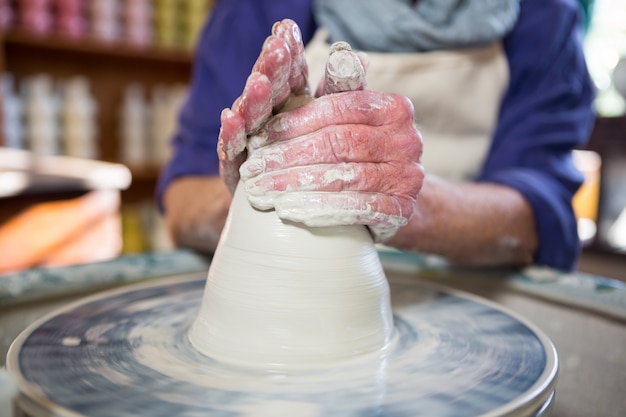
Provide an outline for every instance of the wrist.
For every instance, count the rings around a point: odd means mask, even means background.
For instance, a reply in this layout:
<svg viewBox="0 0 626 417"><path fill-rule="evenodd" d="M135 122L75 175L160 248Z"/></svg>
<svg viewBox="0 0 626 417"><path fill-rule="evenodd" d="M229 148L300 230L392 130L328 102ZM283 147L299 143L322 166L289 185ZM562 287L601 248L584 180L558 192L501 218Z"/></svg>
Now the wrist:
<svg viewBox="0 0 626 417"><path fill-rule="evenodd" d="M205 252L211 252L215 250L225 223L232 197L227 187L220 177L216 176L209 177L195 176L178 178L167 189L164 196L164 203L166 211L166 222L169 233L176 246L192 248Z"/></svg>

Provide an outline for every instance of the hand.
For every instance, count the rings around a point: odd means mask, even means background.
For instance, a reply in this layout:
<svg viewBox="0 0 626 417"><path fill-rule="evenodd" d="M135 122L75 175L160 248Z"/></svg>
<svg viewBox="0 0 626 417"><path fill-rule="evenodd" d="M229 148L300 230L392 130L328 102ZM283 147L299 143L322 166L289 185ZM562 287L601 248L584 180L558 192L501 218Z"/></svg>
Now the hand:
<svg viewBox="0 0 626 417"><path fill-rule="evenodd" d="M369 226L377 242L387 240L401 227L407 223L415 208L415 199L423 180L423 170L419 162L422 149L421 137L415 125L412 103L403 96L363 91L341 92L347 90L361 90L366 86L362 61L345 43L333 45L325 76L317 90L319 94L330 94L300 107L312 99L306 87L308 70L304 56L304 49L298 28L293 21L285 20L274 26L272 35L267 40L243 92L230 109L224 109L218 148L221 164L221 174L232 193L242 175L252 204L261 209L275 208L279 217L313 226L324 226L344 224L363 224ZM277 116L271 115L280 111L287 111Z"/></svg>
<svg viewBox="0 0 626 417"><path fill-rule="evenodd" d="M308 86L308 72L300 30L294 21L286 19L275 24L272 29L272 35L266 39L261 53L254 66L241 96L235 100L231 109L224 109L221 115L221 127L218 143L218 152L220 160L220 173L232 194L239 180L239 167L246 158L246 146L248 137L258 131L273 113L278 111L287 102L290 97L297 96L310 97Z"/></svg>
<svg viewBox="0 0 626 417"><path fill-rule="evenodd" d="M264 126L260 133L265 141L250 148L247 160L241 167L240 173L252 204L259 209L275 209L279 217L313 226L363 224L369 227L377 241L384 241L392 237L398 229L406 224L415 210L416 197L422 185L424 174L420 161L422 141L414 121L413 106L407 98L397 95L363 90L325 95L296 109L273 116Z"/></svg>
<svg viewBox="0 0 626 417"><path fill-rule="evenodd" d="M219 176L186 176L178 178L169 185L164 195L164 204L166 208L166 225L173 242L178 246L193 248L202 252L210 253L215 251L225 222L232 199L232 195L222 180ZM199 194L203 198L198 198Z"/></svg>

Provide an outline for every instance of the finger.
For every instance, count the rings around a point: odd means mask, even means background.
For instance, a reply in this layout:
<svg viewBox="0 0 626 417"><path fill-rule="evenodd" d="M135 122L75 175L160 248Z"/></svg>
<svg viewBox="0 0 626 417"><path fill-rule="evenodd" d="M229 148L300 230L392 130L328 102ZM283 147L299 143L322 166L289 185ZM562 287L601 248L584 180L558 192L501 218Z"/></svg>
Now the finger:
<svg viewBox="0 0 626 417"><path fill-rule="evenodd" d="M266 172L298 166L303 166L319 164L329 164L347 162L366 162L419 161L422 149L421 137L416 127L412 123L406 131L398 131L395 127L387 126L369 128L359 125L342 125L325 128L307 135L287 141L274 142L268 145L267 137L263 136L263 141L259 141L263 146L250 152L248 159L241 167L242 176L249 178Z"/></svg>
<svg viewBox="0 0 626 417"><path fill-rule="evenodd" d="M224 109L221 114L221 126L218 138L218 154L220 161L220 174L232 193L239 179L239 169L240 165L246 158L246 154L245 150L246 144L246 139L245 122L239 113L234 112L229 109Z"/></svg>
<svg viewBox="0 0 626 417"><path fill-rule="evenodd" d="M237 113L227 108L222 111L220 118L221 122L221 126L218 138L218 155L221 160L233 160L234 158L245 150L246 142L246 131L244 118L238 113Z"/></svg>
<svg viewBox="0 0 626 417"><path fill-rule="evenodd" d="M245 153L241 153L232 160L230 161L220 161L220 165L219 169L221 177L231 193L234 194L236 186L239 182L240 177L238 168L244 160L245 162L246 155Z"/></svg>
<svg viewBox="0 0 626 417"><path fill-rule="evenodd" d="M287 43L281 38L272 35L267 38L264 43L259 57L253 67L252 71L261 73L266 75L270 81L272 88L271 98L273 108L278 109L286 102L291 92L291 88L289 84L289 79L291 68L291 52Z"/></svg>
<svg viewBox="0 0 626 417"><path fill-rule="evenodd" d="M242 94L233 104L232 108L233 112L238 113L242 119L245 125L244 130L249 133L258 129L272 114L272 102L271 98L272 90L272 85L270 80L266 75L259 72L252 72L248 78Z"/></svg>
<svg viewBox="0 0 626 417"><path fill-rule="evenodd" d="M291 111L276 115L269 121L264 128L271 140L283 140L305 135L318 130L327 126L345 124L359 124L375 126L401 122L414 123L414 112L412 104L408 98L400 95L364 90L325 95Z"/></svg>
<svg viewBox="0 0 626 417"><path fill-rule="evenodd" d="M353 91L362 90L366 88L365 70L358 56L352 50L348 43L344 42L335 42L331 47L325 70L324 94L329 94L347 91Z"/></svg>
<svg viewBox="0 0 626 417"><path fill-rule="evenodd" d="M297 24L292 19L284 19L273 26L272 31L273 35L283 39L287 44L289 48L291 57L291 66L289 74L289 84L292 92L297 95L308 94L308 66L305 58L304 49L301 32Z"/></svg>
<svg viewBox="0 0 626 417"><path fill-rule="evenodd" d="M389 222L382 222L378 224L372 225L367 225L376 243L383 243L391 239L404 224L398 226L396 222L391 221Z"/></svg>
<svg viewBox="0 0 626 417"><path fill-rule="evenodd" d="M416 196L422 185L424 172L420 164L416 163L401 164L387 163L383 164L367 163L343 163L330 165L319 165L304 167L298 167L266 173L253 178L241 177L245 182L246 189L250 195L259 196L281 192L321 191L326 192L355 191L361 192Z"/></svg>
<svg viewBox="0 0 626 417"><path fill-rule="evenodd" d="M367 85L366 78L367 69L369 62L369 57L365 52L359 51L357 52L352 52L359 61L362 72L359 76L361 82L358 88L352 88L355 90L361 90L365 89ZM328 62L325 73L325 74L319 82L315 90L315 98L329 93L340 92L338 91L327 91L328 67ZM351 47L345 42L337 42L331 45L331 49L329 52L329 63L331 60L330 58L334 52L343 49L351 51ZM352 63L351 65L358 68L357 63ZM347 91L350 89L343 89L340 91ZM334 58L338 59L342 56Z"/></svg>

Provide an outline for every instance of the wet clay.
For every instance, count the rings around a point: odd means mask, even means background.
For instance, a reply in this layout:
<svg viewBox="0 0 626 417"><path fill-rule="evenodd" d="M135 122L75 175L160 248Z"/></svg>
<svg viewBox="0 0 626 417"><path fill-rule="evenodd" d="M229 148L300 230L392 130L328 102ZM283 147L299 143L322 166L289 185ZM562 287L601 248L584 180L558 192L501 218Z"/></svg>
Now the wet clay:
<svg viewBox="0 0 626 417"><path fill-rule="evenodd" d="M364 226L309 227L280 220L275 212L254 209L247 200L244 186L238 184L227 222L210 268L200 311L189 333L193 346L205 355L223 361L254 366L308 367L339 360L382 349L389 343L393 328L388 284L370 234Z"/></svg>

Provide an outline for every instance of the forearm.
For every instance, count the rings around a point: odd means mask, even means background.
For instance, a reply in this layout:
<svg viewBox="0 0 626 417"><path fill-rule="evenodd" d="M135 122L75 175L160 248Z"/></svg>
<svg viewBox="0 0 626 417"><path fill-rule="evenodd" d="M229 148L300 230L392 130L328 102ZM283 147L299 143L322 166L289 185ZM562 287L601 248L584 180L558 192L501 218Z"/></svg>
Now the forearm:
<svg viewBox="0 0 626 417"><path fill-rule="evenodd" d="M417 198L417 208L414 215L406 226L402 228L388 244L404 249L443 256L455 263L470 265L524 265L532 263L538 240L532 209L522 195L512 188L496 184L482 183L455 183L432 176L426 176L423 187Z"/></svg>
<svg viewBox="0 0 626 417"><path fill-rule="evenodd" d="M164 195L164 204L166 212L166 224L175 246L191 248L205 252L214 252L223 228L231 201L231 194L220 177L216 176L209 177L191 176L177 179L170 184Z"/></svg>

